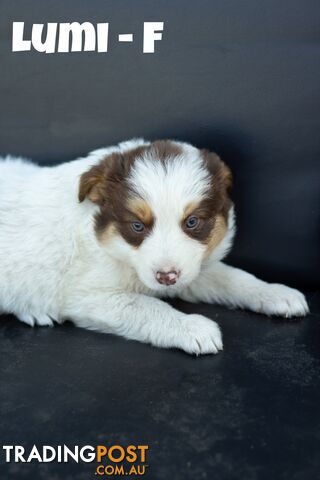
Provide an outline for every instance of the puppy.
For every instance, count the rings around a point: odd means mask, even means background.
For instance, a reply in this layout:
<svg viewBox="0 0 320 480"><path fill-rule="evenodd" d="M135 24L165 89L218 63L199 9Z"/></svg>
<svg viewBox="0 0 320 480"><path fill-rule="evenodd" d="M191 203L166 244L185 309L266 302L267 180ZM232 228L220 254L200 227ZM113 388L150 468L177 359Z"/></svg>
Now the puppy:
<svg viewBox="0 0 320 480"><path fill-rule="evenodd" d="M54 167L40 167L22 159L7 157L0 162L0 307L2 312L12 313L29 325L49 325L69 319L81 327L122 336L161 347L175 347L191 354L214 354L223 349L222 338L218 324L202 315L181 313L159 298L164 297L179 297L187 301L215 303L252 310L256 312L287 317L307 315L308 306L302 293L282 285L266 283L245 272L220 262L231 248L235 230L234 207L228 195L232 180L230 171L217 155L181 142L165 140L151 142L135 139L115 146L94 151L86 157Z"/></svg>

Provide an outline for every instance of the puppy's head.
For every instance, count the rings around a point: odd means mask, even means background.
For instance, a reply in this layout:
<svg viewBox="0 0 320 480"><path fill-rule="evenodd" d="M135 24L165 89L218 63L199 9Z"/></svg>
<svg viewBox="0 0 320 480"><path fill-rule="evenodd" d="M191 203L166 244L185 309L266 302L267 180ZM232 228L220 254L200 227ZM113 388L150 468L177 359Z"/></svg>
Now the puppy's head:
<svg viewBox="0 0 320 480"><path fill-rule="evenodd" d="M149 288L162 291L179 289L188 285L199 273L202 263L221 242L228 232L228 214L231 204L227 192L231 184L231 172L216 154L174 141L157 141L120 153L116 152L106 156L80 178L79 200L82 201L86 198L100 206L95 225L97 238L103 247L113 256L127 263L134 268L141 281Z"/></svg>

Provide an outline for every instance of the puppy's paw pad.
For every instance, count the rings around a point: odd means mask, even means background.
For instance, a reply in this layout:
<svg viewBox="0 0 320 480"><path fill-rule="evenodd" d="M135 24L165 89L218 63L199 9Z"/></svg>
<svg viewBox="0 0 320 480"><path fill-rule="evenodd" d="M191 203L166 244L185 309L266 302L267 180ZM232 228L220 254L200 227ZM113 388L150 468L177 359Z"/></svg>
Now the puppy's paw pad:
<svg viewBox="0 0 320 480"><path fill-rule="evenodd" d="M181 348L188 353L199 355L204 354L216 354L223 349L222 335L218 325L213 321L200 315L192 314L194 315L189 315L184 319L182 324L183 330L181 334Z"/></svg>
<svg viewBox="0 0 320 480"><path fill-rule="evenodd" d="M270 284L264 289L259 296L259 299L261 307L260 311L269 315L273 315L282 316L287 318L304 316L310 311L304 295L299 291L280 284Z"/></svg>

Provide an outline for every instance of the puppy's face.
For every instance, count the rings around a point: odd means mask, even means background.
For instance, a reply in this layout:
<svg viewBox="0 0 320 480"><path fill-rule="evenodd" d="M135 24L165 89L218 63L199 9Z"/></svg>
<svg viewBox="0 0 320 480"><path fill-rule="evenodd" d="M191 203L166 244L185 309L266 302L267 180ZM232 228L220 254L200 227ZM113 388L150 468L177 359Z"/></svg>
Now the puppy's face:
<svg viewBox="0 0 320 480"><path fill-rule="evenodd" d="M188 285L199 273L203 261L223 239L227 231L228 213L231 206L227 191L231 183L231 172L216 155L207 151L201 151L187 144L169 141L158 141L146 146L141 146L123 153L113 153L104 158L81 177L79 195L80 202L87 197L101 207L96 217L96 235L100 243L111 255L133 267L141 281L152 290L163 291L180 289Z"/></svg>

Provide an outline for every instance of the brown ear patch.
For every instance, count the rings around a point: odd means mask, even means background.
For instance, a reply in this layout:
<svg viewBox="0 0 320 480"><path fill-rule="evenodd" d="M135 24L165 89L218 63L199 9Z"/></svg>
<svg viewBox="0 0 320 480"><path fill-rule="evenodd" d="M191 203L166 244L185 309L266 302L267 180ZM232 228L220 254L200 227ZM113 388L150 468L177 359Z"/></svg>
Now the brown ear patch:
<svg viewBox="0 0 320 480"><path fill-rule="evenodd" d="M221 176L222 174L222 180L225 186L227 191L229 191L232 189L233 183L233 178L232 173L229 167L223 162L222 163L222 171Z"/></svg>
<svg viewBox="0 0 320 480"><path fill-rule="evenodd" d="M147 145L142 145L122 153L116 152L110 154L101 159L99 164L93 166L81 176L78 195L79 201L82 202L87 198L94 203L101 205L105 203L109 196L107 190L114 190L116 185L120 185L128 176L131 168L137 158L148 152L160 161L164 162L168 159L182 154L182 148L169 140L159 140Z"/></svg>
<svg viewBox="0 0 320 480"><path fill-rule="evenodd" d="M147 148L146 146L140 146L124 153L115 152L108 155L101 159L100 163L91 167L88 171L82 174L80 180L78 197L80 202L84 201L87 198L97 204L102 205L107 201L110 196L116 196L115 192L118 188L119 192L124 190L124 181L128 176L131 168L135 160L145 152Z"/></svg>
<svg viewBox="0 0 320 480"><path fill-rule="evenodd" d="M232 173L230 169L221 159L216 153L206 150L202 150L201 153L204 160L206 166L210 173L213 177L216 182L220 182L223 187L229 192L232 187L233 182L232 177Z"/></svg>
<svg viewBox="0 0 320 480"><path fill-rule="evenodd" d="M102 166L94 166L88 171L83 174L80 179L79 190L78 197L80 202L83 202L86 198L90 199L93 203L102 204L104 199L104 189L105 177Z"/></svg>

